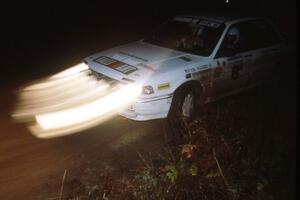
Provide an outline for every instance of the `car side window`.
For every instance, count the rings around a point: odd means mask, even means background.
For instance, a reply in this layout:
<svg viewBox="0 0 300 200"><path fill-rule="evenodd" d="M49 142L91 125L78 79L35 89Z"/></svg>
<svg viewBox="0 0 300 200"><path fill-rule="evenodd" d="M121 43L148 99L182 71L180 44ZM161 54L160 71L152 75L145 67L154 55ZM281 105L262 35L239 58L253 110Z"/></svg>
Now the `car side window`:
<svg viewBox="0 0 300 200"><path fill-rule="evenodd" d="M257 49L279 44L279 38L277 34L271 25L271 24L264 20L252 20L248 21L242 22L232 25L227 32L217 53L216 58L221 57L229 57L234 55L240 53ZM235 34L236 36L236 40L231 36Z"/></svg>
<svg viewBox="0 0 300 200"><path fill-rule="evenodd" d="M247 31L248 33L247 27L243 24L245 23L240 23L230 26L225 36L217 53L217 56L215 57L229 57L242 52L248 49L249 49L249 45L247 43Z"/></svg>

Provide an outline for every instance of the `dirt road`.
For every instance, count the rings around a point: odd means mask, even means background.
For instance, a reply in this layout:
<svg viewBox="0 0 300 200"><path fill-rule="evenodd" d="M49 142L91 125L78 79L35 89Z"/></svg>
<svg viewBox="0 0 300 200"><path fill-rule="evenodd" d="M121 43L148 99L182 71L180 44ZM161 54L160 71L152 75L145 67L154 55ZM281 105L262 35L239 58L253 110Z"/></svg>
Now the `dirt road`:
<svg viewBox="0 0 300 200"><path fill-rule="evenodd" d="M116 117L98 126L86 131L76 134L54 139L44 140L33 137L24 125L12 122L9 116L9 109L11 105L11 97L9 94L10 90L1 90L1 97L0 128L0 199L41 199L53 197L54 198L58 196L62 177L65 170L67 170L68 175L73 174L80 176L80 172L91 162L98 160L102 157L118 159L117 147L139 140L149 133L154 134L153 137L159 137L159 131L161 121L143 122L134 122L121 117ZM154 140L152 142L147 138L142 145L153 144Z"/></svg>

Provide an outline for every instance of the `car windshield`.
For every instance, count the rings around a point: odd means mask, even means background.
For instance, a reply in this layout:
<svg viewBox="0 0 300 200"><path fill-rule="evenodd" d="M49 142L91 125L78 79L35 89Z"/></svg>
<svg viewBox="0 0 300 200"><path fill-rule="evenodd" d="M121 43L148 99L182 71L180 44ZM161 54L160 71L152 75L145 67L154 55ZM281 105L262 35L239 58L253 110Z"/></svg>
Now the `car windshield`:
<svg viewBox="0 0 300 200"><path fill-rule="evenodd" d="M172 20L165 23L158 28L151 36L144 39L144 43L145 42L181 51L198 55L203 56L209 56L212 52L218 41L224 29L225 25L223 24L212 23L205 20L204 24L202 20L198 23L192 23Z"/></svg>

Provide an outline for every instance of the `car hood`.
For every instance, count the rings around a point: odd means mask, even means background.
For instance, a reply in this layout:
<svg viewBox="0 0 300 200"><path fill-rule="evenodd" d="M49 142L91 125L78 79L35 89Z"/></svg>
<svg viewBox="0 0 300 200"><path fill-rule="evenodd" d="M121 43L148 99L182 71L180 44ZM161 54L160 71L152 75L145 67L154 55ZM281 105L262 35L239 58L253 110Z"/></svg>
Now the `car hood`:
<svg viewBox="0 0 300 200"><path fill-rule="evenodd" d="M140 41L135 42L113 48L92 55L86 58L85 61L88 65L90 69L114 79L125 82L127 81L136 82L144 81L148 78L153 77L156 75L169 73L177 70L184 72L184 70L190 66L197 65L205 59L205 57L198 56L154 45Z"/></svg>

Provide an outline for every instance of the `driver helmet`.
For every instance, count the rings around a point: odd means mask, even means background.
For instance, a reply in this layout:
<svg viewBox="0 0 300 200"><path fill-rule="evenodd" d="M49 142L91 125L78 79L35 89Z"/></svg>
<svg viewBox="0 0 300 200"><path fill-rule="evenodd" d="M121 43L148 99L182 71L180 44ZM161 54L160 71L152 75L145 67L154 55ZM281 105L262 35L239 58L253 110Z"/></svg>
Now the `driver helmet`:
<svg viewBox="0 0 300 200"><path fill-rule="evenodd" d="M229 42L233 44L237 44L240 38L240 33L239 29L238 29L234 27L235 28L231 28L228 32L228 38Z"/></svg>

